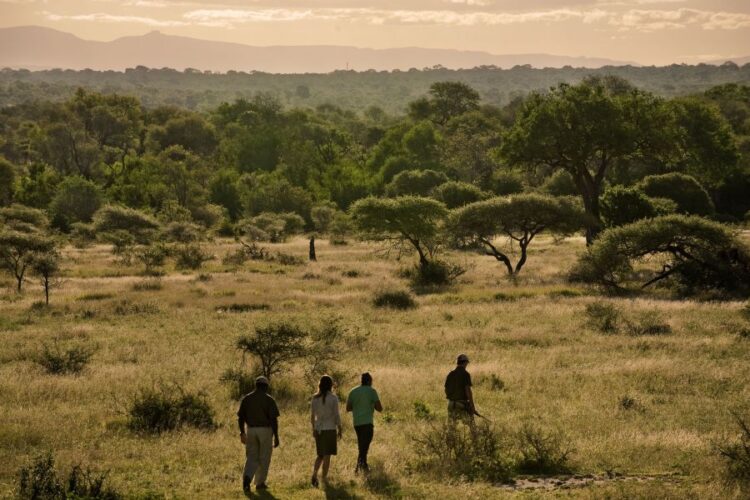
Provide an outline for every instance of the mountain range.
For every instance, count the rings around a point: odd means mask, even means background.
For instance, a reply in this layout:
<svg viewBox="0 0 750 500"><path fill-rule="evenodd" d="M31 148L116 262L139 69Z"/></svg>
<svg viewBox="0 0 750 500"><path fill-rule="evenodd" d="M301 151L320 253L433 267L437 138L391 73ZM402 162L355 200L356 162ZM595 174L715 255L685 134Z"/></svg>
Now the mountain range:
<svg viewBox="0 0 750 500"><path fill-rule="evenodd" d="M260 71L270 73L325 73L337 70L388 70L432 67L438 65L451 69L493 66L508 68L518 65L529 65L536 68L568 66L594 68L609 66L637 65L631 62L597 58L534 54L499 55L486 52L411 47L382 49L319 45L301 46L256 46L196 39L187 37L167 35L156 31L140 36L123 37L107 42L84 40L74 35L49 28L36 26L0 28L0 67L23 68L34 70L59 68L64 69L122 70L140 65L152 68L168 67L179 70L190 68L217 72L236 71Z"/></svg>

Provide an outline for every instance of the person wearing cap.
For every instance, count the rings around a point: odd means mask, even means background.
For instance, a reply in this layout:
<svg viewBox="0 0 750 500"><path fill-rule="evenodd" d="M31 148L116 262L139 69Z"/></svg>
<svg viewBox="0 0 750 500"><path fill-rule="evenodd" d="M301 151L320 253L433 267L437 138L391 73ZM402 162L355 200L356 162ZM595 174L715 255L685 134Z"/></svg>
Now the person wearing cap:
<svg viewBox="0 0 750 500"><path fill-rule="evenodd" d="M243 474L243 490L249 493L251 482L255 479L256 489L261 490L267 489L266 480L270 465L273 448L279 446L278 423L279 411L275 400L268 394L269 388L269 382L266 377L260 376L255 379L255 390L244 396L241 401L239 410L237 414L241 441L246 447L246 461Z"/></svg>
<svg viewBox="0 0 750 500"><path fill-rule="evenodd" d="M361 375L361 385L351 390L347 398L346 408L347 412L352 412L354 429L357 437L358 447L358 461L355 469L355 473L361 471L365 473L369 472L369 468L367 460L370 445L374 435L374 411L382 412L383 408L377 392L372 386L372 376L367 371Z"/></svg>
<svg viewBox="0 0 750 500"><path fill-rule="evenodd" d="M448 413L451 418L466 418L473 419L473 416L476 412L473 398L471 377L467 370L469 359L466 354L461 354L457 357L456 368L449 373L445 382L445 393L448 400Z"/></svg>

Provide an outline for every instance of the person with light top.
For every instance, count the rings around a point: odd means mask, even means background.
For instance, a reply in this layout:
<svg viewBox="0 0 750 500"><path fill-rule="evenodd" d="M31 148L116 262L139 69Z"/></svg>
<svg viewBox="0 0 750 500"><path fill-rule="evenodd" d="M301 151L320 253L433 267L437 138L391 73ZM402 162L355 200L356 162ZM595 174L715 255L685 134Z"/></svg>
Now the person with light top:
<svg viewBox="0 0 750 500"><path fill-rule="evenodd" d="M351 390L347 398L346 410L352 413L354 427L357 437L359 453L355 473L360 472L369 473L368 456L369 448L374 436L374 411L382 412L383 408L377 392L372 386L372 377L367 371L361 375L361 385Z"/></svg>
<svg viewBox="0 0 750 500"><path fill-rule="evenodd" d="M317 392L311 400L311 423L313 435L315 440L317 456L314 465L311 483L314 487L319 486L318 473L322 465L322 479L326 483L330 464L331 456L337 455L337 438L341 439L342 431L339 409L339 401L336 395L332 393L333 381L329 375L323 375L320 380Z"/></svg>

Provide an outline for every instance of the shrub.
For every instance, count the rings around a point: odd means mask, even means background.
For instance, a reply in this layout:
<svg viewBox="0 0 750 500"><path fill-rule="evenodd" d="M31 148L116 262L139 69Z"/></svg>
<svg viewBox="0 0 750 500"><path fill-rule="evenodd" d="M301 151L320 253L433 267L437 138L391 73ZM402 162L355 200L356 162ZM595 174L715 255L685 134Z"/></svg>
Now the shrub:
<svg viewBox="0 0 750 500"><path fill-rule="evenodd" d="M483 480L494 482L511 482L512 464L509 458L510 453L500 435L488 425L484 423L478 423L473 426L468 426L453 420L448 419L437 423L429 424L423 432L419 433L412 438L413 444L418 460L418 468L432 472L441 478L446 476L458 479Z"/></svg>
<svg viewBox="0 0 750 500"><path fill-rule="evenodd" d="M184 426L189 426L204 430L211 430L215 429L214 413L204 394L186 392L178 385L141 389L133 398L128 413L128 426L132 431L151 433L155 434L178 429Z"/></svg>
<svg viewBox="0 0 750 500"><path fill-rule="evenodd" d="M22 500L64 500L68 499L95 500L117 500L124 497L106 483L106 475L93 473L90 469L84 469L79 465L73 466L65 482L58 477L52 454L36 458L32 464L22 467L19 472L19 484L17 497Z"/></svg>
<svg viewBox="0 0 750 500"><path fill-rule="evenodd" d="M72 222L90 222L96 211L100 208L102 197L98 186L93 182L82 177L66 177L58 186L55 195L50 204L49 209L55 222L55 226L64 231L68 231Z"/></svg>
<svg viewBox="0 0 750 500"><path fill-rule="evenodd" d="M602 196L600 202L601 216L606 227L613 227L625 225L639 220L654 217L656 214L656 210L653 204L643 191L635 187L614 186L606 190Z"/></svg>
<svg viewBox="0 0 750 500"><path fill-rule="evenodd" d="M677 205L677 211L682 214L691 215L710 215L714 213L714 207L709 195L703 186L693 177L680 173L668 173L670 174L657 175L645 177L638 185L649 197L672 199Z"/></svg>
<svg viewBox="0 0 750 500"><path fill-rule="evenodd" d="M241 313L250 312L270 310L270 305L262 303L250 304L241 304L236 303L223 306L218 306L216 309L217 312L222 312Z"/></svg>
<svg viewBox="0 0 750 500"><path fill-rule="evenodd" d="M549 475L571 473L568 463L569 456L573 451L566 442L566 438L559 432L547 431L538 426L526 423L517 435L519 449L521 457L517 465L519 472L530 474L538 474Z"/></svg>
<svg viewBox="0 0 750 500"><path fill-rule="evenodd" d="M575 196L579 194L578 189L572 176L567 172L563 170L558 170L553 174L547 178L542 186L542 190L548 194L555 196Z"/></svg>
<svg viewBox="0 0 750 500"><path fill-rule="evenodd" d="M496 170L492 175L490 181L490 189L495 195L504 196L520 193L524 191L524 185L523 178L517 172L502 170Z"/></svg>
<svg viewBox="0 0 750 500"><path fill-rule="evenodd" d="M134 283L132 287L134 291L157 291L162 289L163 285L161 279L157 277L153 278L150 278Z"/></svg>
<svg viewBox="0 0 750 500"><path fill-rule="evenodd" d="M656 310L640 312L633 320L629 319L625 322L627 332L631 335L639 336L646 335L663 335L671 333L671 326L665 322L660 312Z"/></svg>
<svg viewBox="0 0 750 500"><path fill-rule="evenodd" d="M438 260L433 260L412 267L404 271L403 275L410 280L412 287L419 288L450 285L454 283L456 279L465 273L466 269L456 264Z"/></svg>
<svg viewBox="0 0 750 500"><path fill-rule="evenodd" d="M249 236L251 240L260 241L269 241L273 243L278 243L286 241L289 237L302 231L305 223L303 218L294 213L275 213L265 212L252 218L248 221L244 221L241 225L245 234Z"/></svg>
<svg viewBox="0 0 750 500"><path fill-rule="evenodd" d="M605 230L586 253L582 255L570 274L572 280L596 284L611 291L625 291L629 283L639 282L641 290L657 283L670 284L686 294L713 291L743 296L750 294L750 250L726 227L699 217L671 215L659 217ZM634 272L634 263L646 262L658 265L657 270L650 273Z"/></svg>
<svg viewBox="0 0 750 500"><path fill-rule="evenodd" d="M447 177L444 173L431 170L407 170L394 176L390 183L386 185L386 194L390 197L413 195L420 196L428 196L433 189L448 181Z"/></svg>
<svg viewBox="0 0 750 500"><path fill-rule="evenodd" d="M111 205L103 207L97 211L93 218L94 227L98 233L111 233L121 231L127 233L139 243L144 244L148 243L152 238L154 233L160 226L159 222L151 216L137 210L119 206Z"/></svg>
<svg viewBox="0 0 750 500"><path fill-rule="evenodd" d="M219 381L225 384L229 387L230 397L235 400L239 400L254 389L255 385L255 379L257 375L249 371L241 369L227 369L221 376Z"/></svg>
<svg viewBox="0 0 750 500"><path fill-rule="evenodd" d="M595 302L586 305L585 312L588 326L592 329L601 333L610 334L618 332L622 321L622 313L612 304L604 302Z"/></svg>
<svg viewBox="0 0 750 500"><path fill-rule="evenodd" d="M311 217L315 230L321 233L327 233L331 225L337 214L337 210L334 204L321 204L323 205L318 205L312 208L311 213Z"/></svg>
<svg viewBox="0 0 750 500"><path fill-rule="evenodd" d="M489 196L474 185L462 182L452 181L444 183L433 189L431 196L445 204L447 208L451 209L459 207L478 201L485 199Z"/></svg>
<svg viewBox="0 0 750 500"><path fill-rule="evenodd" d="M52 345L44 344L42 350L36 361L49 373L58 375L67 374L78 374L84 369L90 360L94 353L94 349L90 347L82 345L75 345L62 349L56 341Z"/></svg>
<svg viewBox="0 0 750 500"><path fill-rule="evenodd" d="M228 253L222 260L223 264L228 265L233 265L238 266L243 264L248 260L268 260L270 255L266 248L259 246L256 242L246 243L240 240L241 247L232 252Z"/></svg>
<svg viewBox="0 0 750 500"><path fill-rule="evenodd" d="M277 252L273 257L273 259L280 264L290 266L298 266L302 265L306 262L303 258L293 255L281 252Z"/></svg>
<svg viewBox="0 0 750 500"><path fill-rule="evenodd" d="M240 337L236 343L237 348L244 352L257 357L259 361L262 374L270 380L272 376L282 371L285 365L304 356L305 352L305 341L309 334L296 324L288 322L276 322L263 325L256 326L254 335Z"/></svg>
<svg viewBox="0 0 750 500"><path fill-rule="evenodd" d="M727 486L731 487L735 487L744 495L750 494L750 425L747 420L735 412L734 416L739 428L739 435L735 441L723 444L718 446L717 450L724 462L724 476Z"/></svg>
<svg viewBox="0 0 750 500"><path fill-rule="evenodd" d="M413 404L414 412L414 416L419 420L430 420L434 419L434 414L430 408L422 401L415 401Z"/></svg>
<svg viewBox="0 0 750 500"><path fill-rule="evenodd" d="M409 292L404 290L396 291L386 291L378 291L373 301L373 306L380 308L387 308L404 310L416 308L417 304L416 302Z"/></svg>
<svg viewBox="0 0 750 500"><path fill-rule="evenodd" d="M173 253L175 257L175 265L177 269L188 269L195 270L202 267L203 263L212 259L214 257L204 252L200 244L191 244L181 245L174 248Z"/></svg>
<svg viewBox="0 0 750 500"><path fill-rule="evenodd" d="M168 241L183 243L191 243L202 240L203 236L202 229L198 226L189 222L171 222L162 233L163 238Z"/></svg>
<svg viewBox="0 0 750 500"><path fill-rule="evenodd" d="M135 252L136 257L144 266L144 272L147 274L152 274L157 270L155 269L164 265L169 254L169 251L165 245L161 244L154 244L148 246L142 247Z"/></svg>
<svg viewBox="0 0 750 500"><path fill-rule="evenodd" d="M71 230L70 234L71 240L76 247L80 248L84 248L93 243L96 239L96 230L93 224L88 224L80 222L76 222L71 225Z"/></svg>
<svg viewBox="0 0 750 500"><path fill-rule="evenodd" d="M638 411L643 411L643 407L640 402L636 399L628 395L624 395L619 399L618 406L621 409L627 411L633 410Z"/></svg>

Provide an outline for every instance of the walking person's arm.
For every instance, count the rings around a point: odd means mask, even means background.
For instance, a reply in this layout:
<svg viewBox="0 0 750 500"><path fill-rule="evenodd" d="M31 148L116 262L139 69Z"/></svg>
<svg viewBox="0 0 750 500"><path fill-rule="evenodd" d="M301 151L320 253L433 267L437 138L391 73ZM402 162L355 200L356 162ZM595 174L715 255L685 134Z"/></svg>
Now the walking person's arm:
<svg viewBox="0 0 750 500"><path fill-rule="evenodd" d="M243 415L244 413L242 410L242 403L239 410L237 414L238 418L238 423L240 431L240 436L241 442L242 444L246 444L246 437L244 417Z"/></svg>
<svg viewBox="0 0 750 500"><path fill-rule="evenodd" d="M338 437L341 438L342 436L342 426L339 408L338 399L335 399L335 418L338 431Z"/></svg>
<svg viewBox="0 0 750 500"><path fill-rule="evenodd" d="M376 411L381 412L383 411L383 407L381 401L379 400L375 402L374 407Z"/></svg>
<svg viewBox="0 0 750 500"><path fill-rule="evenodd" d="M271 427L273 432L274 438L274 448L278 447L280 443L278 431L278 418L274 416L271 420Z"/></svg>
<svg viewBox="0 0 750 500"><path fill-rule="evenodd" d="M469 412L473 415L476 411L473 396L472 386L468 385L465 388L466 399L467 399L469 407Z"/></svg>
<svg viewBox="0 0 750 500"><path fill-rule="evenodd" d="M313 437L316 437L315 423L315 419L314 400L311 404L310 422L311 424Z"/></svg>

